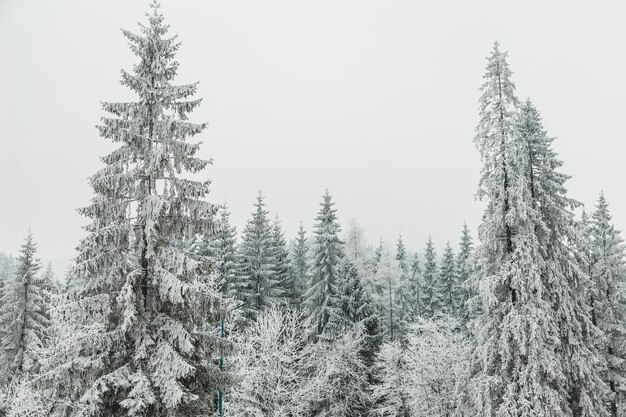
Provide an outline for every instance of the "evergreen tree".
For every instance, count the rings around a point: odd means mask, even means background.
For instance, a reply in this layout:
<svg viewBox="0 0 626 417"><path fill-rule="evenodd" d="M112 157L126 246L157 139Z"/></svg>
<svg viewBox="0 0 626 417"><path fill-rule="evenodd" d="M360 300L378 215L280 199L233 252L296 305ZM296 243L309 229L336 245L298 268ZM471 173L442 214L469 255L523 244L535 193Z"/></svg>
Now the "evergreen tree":
<svg viewBox="0 0 626 417"><path fill-rule="evenodd" d="M412 300L411 310L413 318L421 316L424 310L422 305L423 283L423 274L418 254L414 254L413 261L411 265L410 290L409 292Z"/></svg>
<svg viewBox="0 0 626 417"><path fill-rule="evenodd" d="M36 257L37 247L33 240L33 236L30 232L20 250L15 274L6 282L0 304L0 385L8 383L15 376L37 372L39 368L41 351L50 322L48 312L47 295L41 280L37 275L41 267L40 261Z"/></svg>
<svg viewBox="0 0 626 417"><path fill-rule="evenodd" d="M284 303L296 306L300 297L296 290L291 267L287 245L279 218L276 216L271 226L271 246L273 254L275 276L279 286L283 292Z"/></svg>
<svg viewBox="0 0 626 417"><path fill-rule="evenodd" d="M220 209L219 216L216 221L218 227L215 233L205 238L208 244L205 253L212 262L214 270L216 284L221 294L232 298L236 297L236 283L237 275L236 252L236 228L230 226L230 212L227 206L223 205Z"/></svg>
<svg viewBox="0 0 626 417"><path fill-rule="evenodd" d="M527 160L519 142L514 140L515 114L518 102L514 94L515 89L506 57L496 42L488 61L480 102L480 120L475 141L480 152L483 164L478 196L488 203L479 229L480 245L477 250L477 269L472 278L476 285L480 283L479 293L484 310L471 325L474 338L470 352L467 372L460 398L460 410L462 414L488 416L570 416L565 374L557 352L560 347L560 335L556 315L551 305L548 284L542 273L544 262L539 241L535 233L538 215L534 208L526 173Z"/></svg>
<svg viewBox="0 0 626 417"><path fill-rule="evenodd" d="M605 363L602 375L604 381L610 388L609 407L612 417L623 415L626 411L626 398L624 391L626 384L626 286L626 260L623 242L618 231L614 227L605 196L601 192L591 221L590 228L590 259L592 284L589 297L590 302L592 322L605 334L599 347Z"/></svg>
<svg viewBox="0 0 626 417"><path fill-rule="evenodd" d="M401 337L405 334L411 319L413 306L414 302L412 298L410 274L409 266L407 260L407 255L405 246L401 236L399 236L397 243L395 260L396 259L399 273L397 285L395 289L395 297L397 308L397 322L398 336Z"/></svg>
<svg viewBox="0 0 626 417"><path fill-rule="evenodd" d="M243 239L239 246L238 261L238 286L237 291L239 299L247 303L246 309L251 313L280 304L283 302L284 291L277 276L275 255L272 244L272 230L262 193L259 192L252 216L247 223L243 231Z"/></svg>
<svg viewBox="0 0 626 417"><path fill-rule="evenodd" d="M460 286L458 284L458 280L454 254L450 243L448 242L444 250L443 256L441 260L440 273L439 279L442 291L442 295L441 299L442 303L441 307L441 311L452 315L458 315L459 313L461 302Z"/></svg>
<svg viewBox="0 0 626 417"><path fill-rule="evenodd" d="M569 410L574 416L604 416L602 406L606 388L599 376L598 367L599 355L594 342L600 335L589 314L586 297L589 281L583 270L584 266L580 261L583 256L576 251L579 228L572 210L581 204L568 197L565 183L569 177L558 171L562 164L552 147L553 138L549 137L543 128L540 114L529 100L521 108L516 121L517 152L525 159L519 166L525 170L525 178L532 202L531 207L536 210L538 218L535 222L534 229L543 260L535 261L541 269L542 281L546 283L548 299L551 303L558 322L561 349L559 349L561 364L567 380L566 387L568 392Z"/></svg>
<svg viewBox="0 0 626 417"><path fill-rule="evenodd" d="M459 315L465 322L468 318L473 317L477 314L468 302L469 297L476 295L476 289L469 287L470 282L469 279L472 273L472 269L470 261L470 257L472 253L472 248L473 242L469 230L466 223L464 223L460 240L456 263L457 267L457 274L459 286L460 303L459 304Z"/></svg>
<svg viewBox="0 0 626 417"><path fill-rule="evenodd" d="M370 261L370 267L372 276L376 275L378 268L384 249L384 243L382 239L383 238L379 238L379 243L374 252L372 259Z"/></svg>
<svg viewBox="0 0 626 417"><path fill-rule="evenodd" d="M295 293L298 298L297 306L301 308L304 301L304 295L308 287L310 279L310 267L308 238L306 237L306 233L301 223L300 225L293 249L292 265Z"/></svg>
<svg viewBox="0 0 626 417"><path fill-rule="evenodd" d="M217 387L224 380L218 367L210 361L219 343L213 336L217 325L219 298L198 278L205 273L200 262L180 244L196 236L213 234L216 206L204 200L209 191L209 181L200 182L184 178L183 173L197 174L211 162L195 157L200 145L187 140L203 131L206 125L188 122L188 114L201 103L192 97L198 84L173 85L178 68L175 55L181 44L176 38L167 36L169 28L154 1L147 25L140 25L141 34L123 32L139 61L130 72L122 71L122 83L138 96L137 102L103 103L103 109L109 114L98 128L102 137L113 141L118 147L102 159L105 166L89 179L95 195L90 205L80 211L92 221L86 228L88 235L80 243L72 292L58 313L64 320L65 331L72 336L63 340L56 355L50 358L46 375L54 384L53 391L61 397L54 415L89 416L170 416L210 414Z"/></svg>
<svg viewBox="0 0 626 417"><path fill-rule="evenodd" d="M423 307L423 314L427 317L431 317L442 309L442 289L436 259L436 254L432 240L433 239L429 236L426 244L424 270L422 276L422 282L421 303Z"/></svg>
<svg viewBox="0 0 626 417"><path fill-rule="evenodd" d="M366 369L371 370L382 339L382 332L380 323L380 319L377 313L371 296L363 284L357 268L350 260L344 259L341 264L339 273L343 287L341 300L342 312L348 328L356 327L360 328L362 335L362 345L360 350ZM370 380L374 377L370 372Z"/></svg>
<svg viewBox="0 0 626 417"><path fill-rule="evenodd" d="M323 334L322 338L331 340L337 337L338 327L342 321L340 314L340 285L338 273L339 264L343 256L343 243L338 236L341 228L338 222L331 196L327 190L324 195L316 220L314 235L313 260L312 274L309 287L305 294L305 306L313 334L314 339Z"/></svg>
<svg viewBox="0 0 626 417"><path fill-rule="evenodd" d="M406 248L402 239L402 235L400 235L397 242L395 259L398 263L400 270L403 271L408 272L407 255Z"/></svg>

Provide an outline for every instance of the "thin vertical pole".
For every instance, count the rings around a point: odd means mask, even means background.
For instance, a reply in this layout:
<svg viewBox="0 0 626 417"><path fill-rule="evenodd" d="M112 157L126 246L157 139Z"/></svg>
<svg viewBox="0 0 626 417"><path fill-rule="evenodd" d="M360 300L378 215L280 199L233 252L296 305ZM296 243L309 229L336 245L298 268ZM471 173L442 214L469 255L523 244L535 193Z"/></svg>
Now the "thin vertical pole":
<svg viewBox="0 0 626 417"><path fill-rule="evenodd" d="M220 386L218 397L218 401L219 417L223 417L223 398L222 389ZM224 359L223 354L223 346L219 348L221 353L220 357L220 361L219 364L220 370L223 370L223 363ZM224 319L222 316L221 323L221 332L222 344L225 335L224 332Z"/></svg>

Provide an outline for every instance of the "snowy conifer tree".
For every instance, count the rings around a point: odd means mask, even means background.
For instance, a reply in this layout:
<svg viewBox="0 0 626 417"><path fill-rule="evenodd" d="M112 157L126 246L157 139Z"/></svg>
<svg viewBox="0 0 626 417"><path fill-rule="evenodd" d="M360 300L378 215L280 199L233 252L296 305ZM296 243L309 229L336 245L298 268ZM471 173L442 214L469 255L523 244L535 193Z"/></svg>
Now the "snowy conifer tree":
<svg viewBox="0 0 626 417"><path fill-rule="evenodd" d="M39 368L41 351L44 342L47 336L47 329L50 323L48 311L48 297L40 279L37 274L41 267L40 262L36 257L37 247L33 240L33 236L30 232L21 248L17 262L15 274L11 276L5 284L0 301L0 386L9 382L15 376L37 372Z"/></svg>
<svg viewBox="0 0 626 417"><path fill-rule="evenodd" d="M73 292L58 313L71 337L65 339L48 363L46 375L54 381L54 392L61 396L56 414L66 416L165 416L210 414L221 373L211 360L219 343L212 335L216 333L219 300L197 277L202 275L201 264L180 245L198 235L213 234L216 206L205 201L210 181L200 182L184 178L183 173L198 173L210 163L195 156L200 146L187 140L203 131L206 125L188 122L188 114L201 103L192 97L198 84L173 85L178 68L175 56L181 42L167 35L168 29L155 1L146 25L140 25L140 34L122 31L138 61L131 72L122 71L122 84L136 94L137 101L101 104L109 116L101 118L100 135L118 147L102 159L105 166L89 179L95 195L90 206L79 211L92 221L86 228L88 235L81 241L76 264Z"/></svg>
<svg viewBox="0 0 626 417"><path fill-rule="evenodd" d="M349 259L344 259L340 265L340 274L342 286L341 303L343 315L348 328L358 327L361 331L362 337L362 341L361 352L365 366L370 371L382 340L382 332L380 318L377 313L371 296L364 285L357 267Z"/></svg>
<svg viewBox="0 0 626 417"><path fill-rule="evenodd" d="M373 276L377 273L378 265L380 262L384 249L384 243L382 239L380 237L378 246L375 248L373 256L370 261L370 268L372 276Z"/></svg>
<svg viewBox="0 0 626 417"><path fill-rule="evenodd" d="M439 279L442 291L441 306L441 311L453 315L459 315L462 299L461 291L462 289L459 285L454 254L449 241L446 245L441 261Z"/></svg>
<svg viewBox="0 0 626 417"><path fill-rule="evenodd" d="M558 171L562 164L551 145L554 139L548 136L543 128L540 114L529 99L521 108L516 121L517 152L526 160L520 166L526 173L526 186L529 190L532 201L532 207L536 209L539 217L534 228L544 262L535 261L541 269L542 279L546 284L550 301L557 317L560 336L560 360L566 376L570 412L575 416L603 416L602 404L607 389L598 375L599 356L594 342L600 335L589 314L586 299L589 282L581 263L582 255L577 252L577 243L581 238L578 233L579 228L572 210L581 204L568 197L565 183L569 177Z"/></svg>
<svg viewBox="0 0 626 417"><path fill-rule="evenodd" d="M236 297L236 292L235 288L236 280L236 228L230 226L230 212L225 204L220 210L220 214L217 220L218 228L214 236L210 237L211 258L216 275L216 283L220 292L229 297Z"/></svg>
<svg viewBox="0 0 626 417"><path fill-rule="evenodd" d="M312 332L315 339L324 332L323 338L333 340L337 335L338 327L342 321L340 306L340 286L338 270L339 264L343 256L343 243L338 236L341 228L338 222L331 196L327 190L324 195L316 220L314 233L313 262L310 285L305 294L305 306Z"/></svg>
<svg viewBox="0 0 626 417"><path fill-rule="evenodd" d="M590 225L590 257L592 285L589 297L592 321L603 332L605 337L599 345L605 364L602 375L604 381L610 388L609 408L613 417L620 416L626 412L626 396L624 390L626 386L626 262L624 247L620 234L614 227L605 196L601 192Z"/></svg>
<svg viewBox="0 0 626 417"><path fill-rule="evenodd" d="M470 310L471 308L468 301L470 294L475 295L475 289L469 288L469 281L472 271L470 260L473 242L469 230L466 223L464 223L463 227L456 261L458 282L460 287L460 294L461 298L459 315L465 322L470 316ZM475 316L474 312L471 316Z"/></svg>
<svg viewBox="0 0 626 417"><path fill-rule="evenodd" d="M517 102L506 53L501 52L497 42L489 56L480 102L480 120L475 141L480 152L483 164L478 196L488 203L479 229L480 245L477 250L477 269L472 279L478 287L484 310L472 324L473 344L469 357L468 370L460 398L461 412L468 415L497 416L570 416L566 376L559 355L561 336L557 318L551 304L548 281L543 274L546 263L539 240L535 233L540 220L531 195L527 173L527 156L521 144L514 137Z"/></svg>
<svg viewBox="0 0 626 417"><path fill-rule="evenodd" d="M412 303L411 310L413 318L421 316L423 313L422 299L423 287L423 275L421 265L418 254L414 254L410 272L410 292Z"/></svg>
<svg viewBox="0 0 626 417"><path fill-rule="evenodd" d="M423 307L423 314L427 317L431 317L435 314L441 311L443 302L442 297L442 290L436 258L436 254L432 240L433 239L429 236L426 244L426 248L424 257L425 261L422 276L422 281L421 304Z"/></svg>
<svg viewBox="0 0 626 417"><path fill-rule="evenodd" d="M397 306L397 322L398 336L402 338L412 317L412 311L414 302L412 298L410 272L407 260L407 255L405 245L400 235L396 247L396 254L395 258L397 262L398 272L398 281L395 290L395 302Z"/></svg>
<svg viewBox="0 0 626 417"><path fill-rule="evenodd" d="M300 225L293 249L292 266L295 292L298 298L298 307L301 308L304 301L304 295L308 287L310 279L310 267L308 238L306 237L306 233L301 223Z"/></svg>
<svg viewBox="0 0 626 417"><path fill-rule="evenodd" d="M273 253L275 276L279 286L283 292L283 303L296 306L300 297L296 290L291 267L287 245L279 218L276 216L271 226L271 245Z"/></svg>
<svg viewBox="0 0 626 417"><path fill-rule="evenodd" d="M275 268L275 256L272 244L272 230L262 193L258 193L254 212L244 228L242 241L238 249L238 280L237 293L239 298L248 304L247 310L251 312L257 311L283 303L284 291L277 276Z"/></svg>

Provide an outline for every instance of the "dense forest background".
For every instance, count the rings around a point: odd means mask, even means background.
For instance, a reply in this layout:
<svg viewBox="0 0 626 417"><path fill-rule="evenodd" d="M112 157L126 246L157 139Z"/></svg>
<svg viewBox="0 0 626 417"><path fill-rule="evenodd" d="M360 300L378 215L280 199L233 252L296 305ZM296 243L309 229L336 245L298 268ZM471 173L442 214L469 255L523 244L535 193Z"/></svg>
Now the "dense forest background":
<svg viewBox="0 0 626 417"><path fill-rule="evenodd" d="M99 134L116 146L101 159L102 167L89 178L94 195L89 205L78 210L89 221L71 270L59 278L38 259L36 237L29 233L16 256L0 254L0 416L221 416L620 416L625 414L626 337L626 258L619 231L615 229L607 198L601 191L595 204L587 208L568 195L562 164L533 101L518 98L506 54L496 42L487 57L480 93L475 142L482 164L477 196L485 208L476 237L466 225L458 225L458 239L437 251L430 236L422 248L407 248L401 234L392 242L369 241L358 223L340 224L331 190L323 191L311 231L301 226L296 236L285 236L279 216L270 215L270 203L259 191L243 230L232 227L228 205L209 202L210 182L200 175L211 162L197 156L205 123L193 123L188 117L199 104L196 84L174 85L179 63L174 59L180 45L154 3L138 33L123 31L138 62L130 71L122 70L122 83L137 96L134 102L102 102L105 115L98 126Z"/></svg>

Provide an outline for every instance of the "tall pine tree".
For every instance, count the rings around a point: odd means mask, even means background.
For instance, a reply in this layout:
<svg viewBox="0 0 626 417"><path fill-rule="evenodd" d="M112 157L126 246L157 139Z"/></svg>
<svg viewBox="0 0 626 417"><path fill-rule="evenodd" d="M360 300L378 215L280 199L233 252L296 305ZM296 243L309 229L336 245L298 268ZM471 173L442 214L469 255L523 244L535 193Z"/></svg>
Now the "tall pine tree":
<svg viewBox="0 0 626 417"><path fill-rule="evenodd" d="M304 295L308 287L310 279L310 271L309 248L308 239L301 223L293 248L292 261L292 267L295 293L298 300L297 305L300 309L304 301Z"/></svg>
<svg viewBox="0 0 626 417"><path fill-rule="evenodd" d="M421 304L423 308L423 314L427 317L431 317L438 312L440 312L442 307L442 289L437 265L435 248L431 237L429 236L426 244L424 268L422 275L422 281Z"/></svg>
<svg viewBox="0 0 626 417"><path fill-rule="evenodd" d="M413 255L413 260L411 264L410 274L410 292L412 305L411 306L411 312L413 318L421 316L423 313L422 299L423 287L423 274L421 264L417 253Z"/></svg>
<svg viewBox="0 0 626 417"><path fill-rule="evenodd" d="M605 363L602 374L603 379L610 389L609 406L612 417L623 415L626 411L626 398L624 391L626 384L626 257L622 239L619 232L615 229L605 195L601 193L591 220L590 229L590 260L592 284L589 296L592 319L593 323L605 334L601 342L599 348Z"/></svg>
<svg viewBox="0 0 626 417"><path fill-rule="evenodd" d="M20 250L15 274L7 280L0 301L0 384L9 382L12 376L37 372L39 368L41 351L46 338L47 330L50 324L48 309L49 296L44 287L45 282L37 275L41 267L41 262L36 257L37 247L33 240L33 236L30 232Z"/></svg>
<svg viewBox="0 0 626 417"><path fill-rule="evenodd" d="M594 342L599 336L598 330L591 321L586 300L589 281L584 272L584 266L580 261L582 257L577 250L577 243L581 238L578 233L579 228L572 210L581 204L568 197L565 183L569 177L558 171L562 164L552 147L553 138L548 136L543 127L541 116L529 99L521 108L516 123L517 153L525 160L519 167L525 171L526 186L532 200L531 206L537 214L534 227L542 259L536 261L549 295L546 299L551 303L557 319L561 347L559 351L562 368L565 374L569 411L575 416L604 416L602 407L605 387L598 375L598 363L600 359Z"/></svg>
<svg viewBox="0 0 626 417"><path fill-rule="evenodd" d="M340 306L340 286L338 270L339 264L343 257L343 243L338 236L341 228L337 220L336 211L331 195L326 189L316 220L314 232L313 260L312 273L309 287L305 294L305 306L312 332L315 340L321 335L322 339L333 340L338 336L337 332L342 321Z"/></svg>
<svg viewBox="0 0 626 417"><path fill-rule="evenodd" d="M460 290L461 300L459 308L459 314L463 321L466 321L470 316L475 316L475 312L470 313L473 309L468 302L471 295L475 295L476 293L475 289L470 287L469 279L471 275L472 271L470 256L471 256L473 243L469 230L466 223L464 223L460 240L456 263L457 267L457 274Z"/></svg>
<svg viewBox="0 0 626 417"><path fill-rule="evenodd" d="M103 103L103 108L108 114L98 127L102 138L112 140L118 147L102 159L105 166L89 179L95 195L90 206L79 211L92 221L86 228L88 235L80 243L75 272L74 295L60 313L74 337L65 341L66 350L51 360L48 371L55 383L54 391L65 396L58 403L57 415L88 416L161 416L209 414L221 375L210 359L218 342L212 338L217 324L219 299L197 278L204 274L199 261L180 244L198 235L212 235L216 206L204 200L209 191L209 181L200 182L184 178L183 173L198 173L211 162L195 157L200 145L187 140L203 131L206 125L188 122L188 114L201 103L193 97L198 84L173 85L178 68L175 56L181 44L176 37L167 37L169 28L154 1L147 25L140 25L140 34L123 31L137 60L132 72L122 71L122 83L138 96L135 102Z"/></svg>
<svg viewBox="0 0 626 417"><path fill-rule="evenodd" d="M397 285L395 289L395 297L397 308L397 321L398 337L402 337L405 334L412 317L413 301L411 291L410 269L407 260L407 252L401 234L397 242L395 259L397 263L399 275Z"/></svg>
<svg viewBox="0 0 626 417"><path fill-rule="evenodd" d="M382 340L382 333L380 319L376 311L371 295L365 288L357 267L349 259L344 259L340 265L340 274L342 286L341 299L342 311L347 327L360 327L362 335L361 355L368 371L370 381L374 378L371 372L374 361Z"/></svg>
<svg viewBox="0 0 626 417"><path fill-rule="evenodd" d="M296 290L291 267L287 245L279 218L276 216L271 226L271 244L274 261L274 269L276 278L283 293L283 303L293 305L298 305L299 295Z"/></svg>
<svg viewBox="0 0 626 417"><path fill-rule="evenodd" d="M479 229L480 245L477 250L477 270L472 278L476 283L484 310L472 324L473 339L469 357L468 380L464 381L460 398L461 412L468 415L495 416L570 416L564 371L558 353L560 338L556 315L551 306L547 283L541 273L544 262L535 229L539 215L534 208L526 174L526 157L518 141L514 140L515 116L518 103L506 56L496 43L488 59L480 103L480 119L475 140L483 162L478 196L488 203Z"/></svg>
<svg viewBox="0 0 626 417"><path fill-rule="evenodd" d="M207 255L212 262L212 266L214 270L215 280L219 291L224 295L233 298L236 296L236 239L236 228L230 225L230 212L227 205L224 204L220 209L219 215L216 221L218 227L215 234L206 238L207 248Z"/></svg>
<svg viewBox="0 0 626 417"><path fill-rule="evenodd" d="M259 191L252 216L244 228L242 241L239 246L238 259L238 279L237 292L239 299L247 303L246 309L251 313L283 303L284 291L276 273L275 252L272 243L272 230L262 193Z"/></svg>
<svg viewBox="0 0 626 417"><path fill-rule="evenodd" d="M440 266L440 277L439 279L442 290L442 312L458 316L460 308L461 298L460 292L461 288L458 284L458 280L454 254L450 243L448 242L445 247Z"/></svg>

